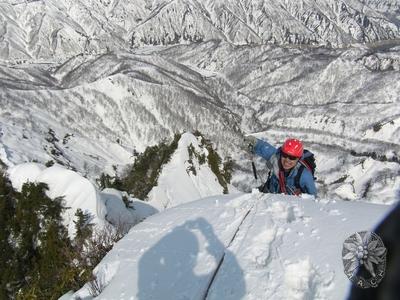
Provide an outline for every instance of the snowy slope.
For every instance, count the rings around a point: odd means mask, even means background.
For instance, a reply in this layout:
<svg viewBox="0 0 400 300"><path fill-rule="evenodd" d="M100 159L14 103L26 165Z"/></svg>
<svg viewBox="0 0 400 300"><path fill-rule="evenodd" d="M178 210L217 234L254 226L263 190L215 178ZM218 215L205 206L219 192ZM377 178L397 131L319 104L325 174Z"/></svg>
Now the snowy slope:
<svg viewBox="0 0 400 300"><path fill-rule="evenodd" d="M15 189L21 190L23 183L28 182L43 182L47 184L49 188L47 195L51 198L64 197L64 204L67 208L63 214L63 220L64 224L68 229L69 234L71 238L75 236L75 227L74 220L76 220L75 213L78 208L91 215L91 222L100 228L108 223L129 227L129 228L148 216L158 211L155 208L137 199L131 199L135 210L127 208L122 200L122 196L121 192L111 189L106 189L101 191L90 181L74 171L68 170L61 166L55 165L49 168L36 163L27 163L18 165L8 170L9 177Z"/></svg>
<svg viewBox="0 0 400 300"><path fill-rule="evenodd" d="M96 268L95 273L104 291L95 299L205 299L264 299L344 299L350 284L343 271L341 256L342 243L348 236L356 231L372 229L383 216L391 209L387 206L362 203L341 202L317 202L311 198L301 198L277 195L265 195L255 191L250 194L211 197L172 208L149 218L135 227L120 241L114 247ZM86 299L92 299L87 288L83 287L79 292L66 294L63 299L72 299L77 296ZM217 275L212 279L214 273L218 268Z"/></svg>
<svg viewBox="0 0 400 300"><path fill-rule="evenodd" d="M223 194L223 189L216 176L211 170L207 162L200 164L196 157L190 159L188 151L190 146L199 154L207 154L207 149L200 145L202 138L186 132L181 137L176 150L169 161L161 170L157 184L150 192L146 202L131 198L134 209L126 208L122 200L123 192L112 189L99 190L98 185L76 172L57 164L48 168L38 163L25 163L16 165L8 170L9 177L15 189L20 191L24 182L43 182L49 185L48 197L53 198L63 196L67 209L63 217L65 225L68 227L70 235L73 236L75 232L74 222L75 218L75 213L78 208L92 215L92 222L101 226L108 222L115 225L123 224L129 227L133 226L144 218L159 211L209 196ZM229 192L238 192L233 186L229 186ZM191 167L195 172L189 171Z"/></svg>
<svg viewBox="0 0 400 300"><path fill-rule="evenodd" d="M149 203L159 210L176 206L184 203L189 202L209 196L220 195L223 193L223 187L220 185L216 176L211 170L208 164L200 164L197 158L193 157L189 162L189 148L191 145L197 153L207 155L207 149L201 148L201 137L197 137L189 133L184 133L179 141L177 149L171 158L171 161L164 166L159 177L157 186L152 189L148 197ZM236 189L230 185L229 190L230 193L236 192ZM196 175L189 169L194 168Z"/></svg>

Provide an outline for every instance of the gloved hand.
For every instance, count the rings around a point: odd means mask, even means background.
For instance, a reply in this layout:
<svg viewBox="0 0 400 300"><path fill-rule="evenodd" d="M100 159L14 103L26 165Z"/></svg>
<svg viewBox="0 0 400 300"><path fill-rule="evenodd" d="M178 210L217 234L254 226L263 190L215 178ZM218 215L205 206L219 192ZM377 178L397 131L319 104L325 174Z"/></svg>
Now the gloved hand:
<svg viewBox="0 0 400 300"><path fill-rule="evenodd" d="M248 135L244 137L244 143L246 148L250 153L254 153L254 148L257 142L257 138L253 137L255 136Z"/></svg>

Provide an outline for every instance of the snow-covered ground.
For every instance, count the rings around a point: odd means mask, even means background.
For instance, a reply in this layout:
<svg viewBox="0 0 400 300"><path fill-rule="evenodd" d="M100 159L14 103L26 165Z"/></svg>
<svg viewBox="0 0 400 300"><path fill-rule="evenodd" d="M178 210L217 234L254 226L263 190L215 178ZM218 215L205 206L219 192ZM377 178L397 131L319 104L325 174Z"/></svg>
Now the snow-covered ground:
<svg viewBox="0 0 400 300"><path fill-rule="evenodd" d="M23 163L10 168L8 174L15 189L20 191L24 182L45 182L49 187L48 196L52 198L64 197L65 206L69 208L63 214L64 223L69 230L70 237L75 235L75 227L74 223L76 210L80 208L83 212L88 213L92 216L92 223L102 226L108 222L115 225L124 224L129 227L134 225L148 216L165 209L212 195L223 195L223 189L218 180L207 164L200 164L197 158L193 157L189 163L189 145L199 154L206 153L207 149L201 147L201 138L185 132L181 137L176 150L167 164L163 168L158 179L158 183L150 192L147 201L132 198L127 193L111 189L105 189L101 191L96 183L84 177L80 174L57 164L48 168L38 163ZM133 209L127 208L122 199L124 195L132 202ZM229 186L229 192L238 192L233 186ZM197 174L189 171L189 167L193 168Z"/></svg>
<svg viewBox="0 0 400 300"><path fill-rule="evenodd" d="M158 183L149 194L149 202L129 198L135 209L127 208L122 200L123 192L112 189L99 190L96 184L76 172L57 165L48 168L38 163L19 164L9 169L8 173L14 187L19 190L26 181L46 182L49 187L48 195L53 198L63 196L68 209L63 216L71 237L75 235L74 220L75 211L79 208L93 216L92 222L100 227L107 223L134 225L126 236L121 239L93 271L103 292L96 299L265 299L343 299L348 291L350 283L343 271L341 251L344 240L356 231L372 230L391 209L391 205L329 199L325 197L314 198L306 195L299 197L258 193L257 189L248 194L240 193L230 186L230 195L222 195L222 188L207 164L201 165L195 157L189 164L189 145L202 154L200 139L191 134L183 134L176 151L161 172ZM67 293L61 299L93 299L87 284L78 291ZM362 168L354 169L352 176L363 177L363 170L369 170L367 160ZM193 166L197 174L188 171Z"/></svg>
<svg viewBox="0 0 400 300"><path fill-rule="evenodd" d="M94 272L104 291L95 299L267 299L344 299L351 284L343 272L342 249L344 240L356 231L371 230L390 210L390 206L340 201L317 201L311 197L302 198L279 195L262 194L255 190L251 193L210 197L172 208L151 217L136 226L121 240L114 247L96 268ZM66 294L62 299L93 299L86 285L79 292Z"/></svg>
<svg viewBox="0 0 400 300"><path fill-rule="evenodd" d="M15 189L21 190L23 183L28 182L43 182L47 184L49 188L47 194L50 198L63 197L64 204L67 208L63 214L63 221L68 230L70 238L75 236L75 225L73 221L76 220L75 214L78 208L91 216L91 222L100 228L106 224L110 223L115 225L132 226L148 216L158 212L155 208L143 201L136 199L130 199L135 210L126 207L122 199L123 193L113 189L106 189L100 192L95 184L75 172L58 165L47 168L41 164L35 163L24 163L16 166L8 170L9 177Z"/></svg>
<svg viewBox="0 0 400 300"><path fill-rule="evenodd" d="M223 193L223 187L220 185L216 176L211 170L207 163L201 165L196 157L190 159L188 149L191 145L195 151L200 154L207 154L207 149L201 147L201 137L197 137L189 133L184 133L179 140L177 149L171 158L170 162L164 166L158 180L157 186L153 188L148 197L150 204L160 210L206 197ZM236 188L230 185L228 189L231 193L238 192ZM192 166L195 170L196 174L189 170Z"/></svg>

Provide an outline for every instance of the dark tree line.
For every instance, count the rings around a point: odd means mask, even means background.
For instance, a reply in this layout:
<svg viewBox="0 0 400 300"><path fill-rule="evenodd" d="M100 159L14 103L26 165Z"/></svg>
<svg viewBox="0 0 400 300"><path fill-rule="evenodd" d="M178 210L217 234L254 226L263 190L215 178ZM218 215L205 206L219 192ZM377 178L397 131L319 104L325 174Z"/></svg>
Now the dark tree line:
<svg viewBox="0 0 400 300"><path fill-rule="evenodd" d="M27 183L23 185L21 192L15 191L6 176L0 171L0 299L57 299L70 290L76 290L80 288L87 282L93 281L92 271L117 240L121 238L122 234L110 227L102 232L93 232L92 216L79 209L76 212L75 228L76 232L74 239L70 239L68 232L62 221L62 212L66 209L62 198L51 199L45 194L49 187L43 183Z"/></svg>
<svg viewBox="0 0 400 300"><path fill-rule="evenodd" d="M152 146L146 148L146 150L138 155L132 167L121 180L122 184L122 189L140 199L146 199L152 188L156 185L163 166L170 161L171 157L177 148L181 134L175 134L174 139L169 143L163 140L160 144Z"/></svg>
<svg viewBox="0 0 400 300"><path fill-rule="evenodd" d="M228 192L228 185L232 177L233 167L233 161L229 156L223 162L217 151L214 147L210 140L205 138L198 130L194 134L199 137L201 137L201 147L206 148L208 153L207 158L208 164L210 168L217 178L219 183L223 188L223 191L226 195Z"/></svg>
<svg viewBox="0 0 400 300"><path fill-rule="evenodd" d="M145 200L153 187L157 185L158 179L164 165L168 163L176 150L182 134L175 134L171 142L163 141L156 145L147 147L144 152L137 155L134 163L130 169L120 178L116 176L112 177L108 175L102 174L99 180L101 188L110 187L125 191L137 198ZM208 162L210 168L216 176L220 184L223 188L224 193L228 193L228 185L232 177L233 165L232 159L228 156L223 162L210 140L206 139L198 130L193 134L201 138L200 148L207 149L207 156L203 153L197 153L192 145L188 147L189 158L189 162L192 166L189 171L196 175L196 171L193 165L193 160L195 156L201 165Z"/></svg>

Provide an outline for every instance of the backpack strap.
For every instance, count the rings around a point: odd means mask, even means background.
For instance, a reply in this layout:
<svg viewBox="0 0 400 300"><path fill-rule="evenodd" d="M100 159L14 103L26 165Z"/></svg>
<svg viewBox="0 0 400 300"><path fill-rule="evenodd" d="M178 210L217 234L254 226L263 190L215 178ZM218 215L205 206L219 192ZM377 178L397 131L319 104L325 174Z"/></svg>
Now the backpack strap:
<svg viewBox="0 0 400 300"><path fill-rule="evenodd" d="M310 171L312 175L314 180L316 180L315 173L316 166L314 154L310 151L306 149L305 148L304 153L302 159L301 158L299 162L303 165Z"/></svg>
<svg viewBox="0 0 400 300"><path fill-rule="evenodd" d="M294 179L295 187L300 189L303 193L303 191L300 185L300 178L303 172L306 167L305 164L302 163L298 170L296 175Z"/></svg>
<svg viewBox="0 0 400 300"><path fill-rule="evenodd" d="M281 193L287 194L286 188L285 175L283 170L280 170L279 173L279 184Z"/></svg>
<svg viewBox="0 0 400 300"><path fill-rule="evenodd" d="M312 173L312 168L307 161L306 161L302 159L299 160L299 161L301 165L301 168L302 166L304 170L304 166L306 168Z"/></svg>
<svg viewBox="0 0 400 300"><path fill-rule="evenodd" d="M272 171L270 170L268 174L268 175L267 179L265 183L259 187L259 191L265 193L269 193L270 191L269 192L269 187L272 175Z"/></svg>

